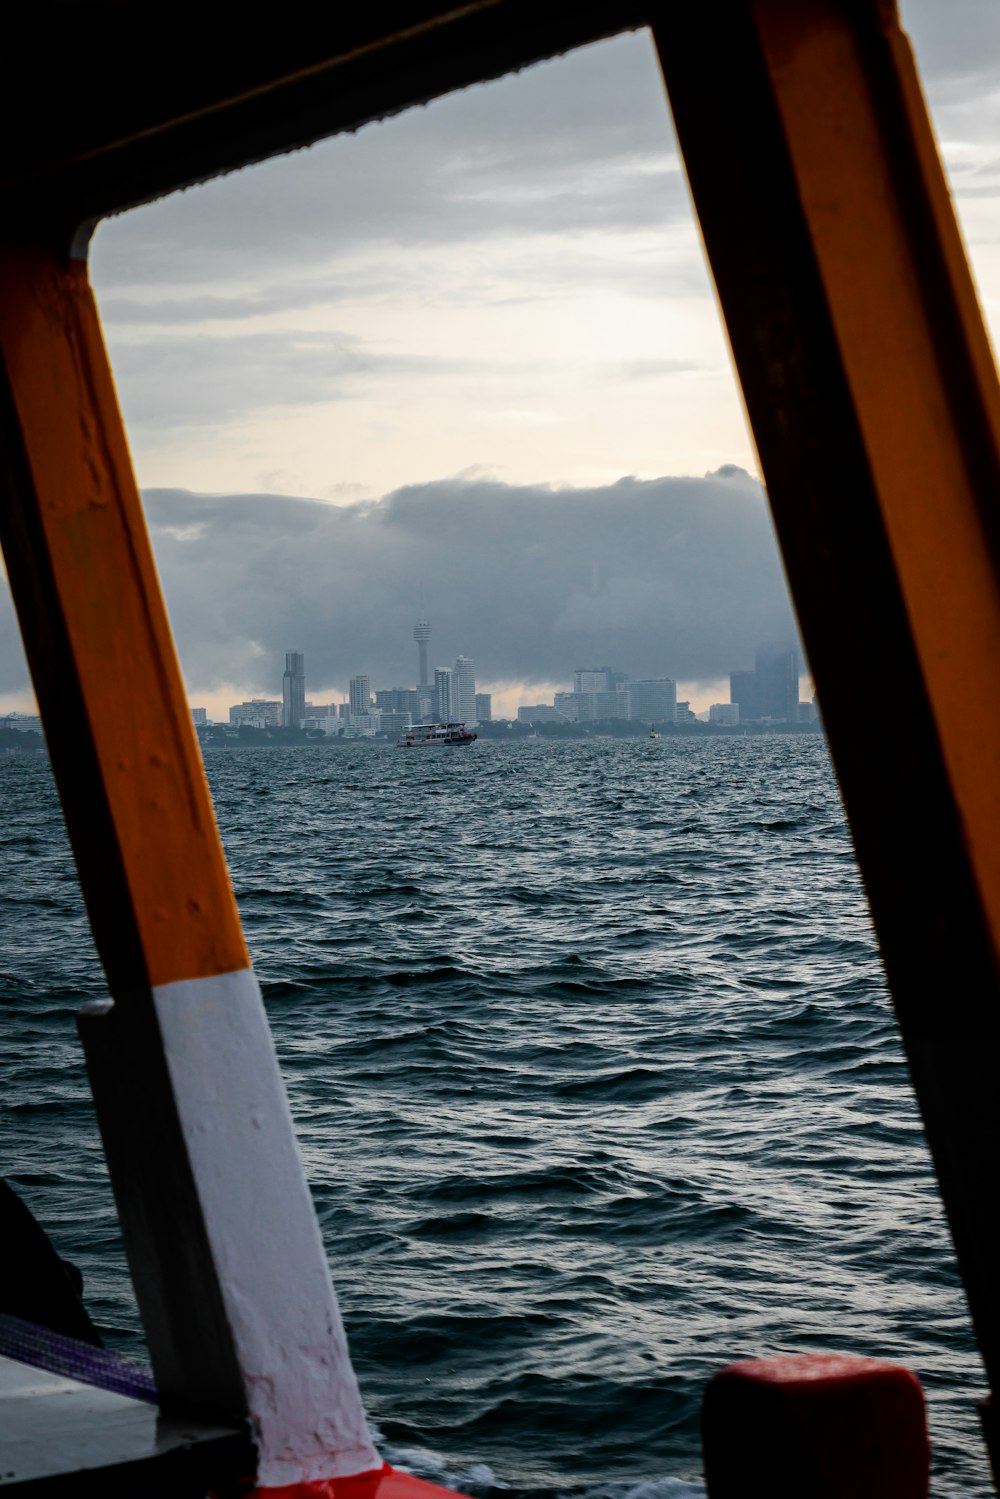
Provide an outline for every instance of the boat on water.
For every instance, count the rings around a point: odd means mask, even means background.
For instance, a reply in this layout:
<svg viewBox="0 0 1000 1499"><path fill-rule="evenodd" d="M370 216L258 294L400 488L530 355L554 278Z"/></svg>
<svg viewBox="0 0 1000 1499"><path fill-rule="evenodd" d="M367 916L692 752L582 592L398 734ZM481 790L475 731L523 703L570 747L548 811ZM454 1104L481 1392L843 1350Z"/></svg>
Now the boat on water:
<svg viewBox="0 0 1000 1499"><path fill-rule="evenodd" d="M451 747L471 745L478 737L475 733L467 729L463 721L415 725L405 730L395 743L397 748Z"/></svg>

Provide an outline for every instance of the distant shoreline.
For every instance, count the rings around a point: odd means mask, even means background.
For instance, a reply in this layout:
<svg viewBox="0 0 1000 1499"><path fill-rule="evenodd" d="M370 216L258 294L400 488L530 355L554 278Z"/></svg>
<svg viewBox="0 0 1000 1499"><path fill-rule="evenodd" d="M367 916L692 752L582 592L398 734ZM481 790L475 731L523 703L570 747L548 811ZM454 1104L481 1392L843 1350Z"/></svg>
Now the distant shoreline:
<svg viewBox="0 0 1000 1499"><path fill-rule="evenodd" d="M615 720L583 725L554 723L527 724L508 720L497 720L478 725L476 732L484 742L519 743L547 740L555 742L597 740L649 740L649 726L633 721ZM197 732L202 751L231 751L240 749L297 748L326 747L339 750L359 745L373 747L394 745L396 740L383 737L350 737L284 729L242 729L232 734L220 725ZM818 722L801 724L751 722L743 725L665 724L655 726L655 738L699 739L791 735L823 736L822 724ZM10 755L43 753L46 749L43 737L34 731L2 730L0 734L0 753Z"/></svg>
<svg viewBox="0 0 1000 1499"><path fill-rule="evenodd" d="M477 726L476 733L484 743L524 744L544 740L551 742L575 742L616 740L641 742L650 738L648 726L610 728L601 724L583 726L552 724L526 725L501 721ZM286 731L255 730L252 739L248 734L199 737L203 751L228 752L245 748L258 749L297 747L326 747L336 750L359 746L373 748L395 746L395 740L384 737L354 737L318 735L307 738L294 738ZM657 726L654 737L689 740L796 735L823 737L823 729L819 723L792 725L782 723L733 726L699 724Z"/></svg>

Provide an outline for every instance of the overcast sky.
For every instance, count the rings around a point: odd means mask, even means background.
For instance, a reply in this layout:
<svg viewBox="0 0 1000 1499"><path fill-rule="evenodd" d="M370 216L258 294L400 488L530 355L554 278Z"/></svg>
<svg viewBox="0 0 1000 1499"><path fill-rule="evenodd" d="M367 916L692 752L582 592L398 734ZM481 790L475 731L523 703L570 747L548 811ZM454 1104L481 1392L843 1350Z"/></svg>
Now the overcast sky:
<svg viewBox="0 0 1000 1499"><path fill-rule="evenodd" d="M677 677L698 707L726 695L724 679L762 637L794 636L739 397L703 259L650 39L630 34L102 223L93 242L92 273L191 699L219 713L245 693L278 694L284 650L305 649L310 697L338 696L352 673L367 670L379 686L413 681L412 621L419 607L431 615L436 665L464 652L509 708L568 684L574 666L594 664ZM912 0L904 5L988 317L1000 322L1000 4L992 0ZM0 596L0 707L28 706L30 698L8 598Z"/></svg>

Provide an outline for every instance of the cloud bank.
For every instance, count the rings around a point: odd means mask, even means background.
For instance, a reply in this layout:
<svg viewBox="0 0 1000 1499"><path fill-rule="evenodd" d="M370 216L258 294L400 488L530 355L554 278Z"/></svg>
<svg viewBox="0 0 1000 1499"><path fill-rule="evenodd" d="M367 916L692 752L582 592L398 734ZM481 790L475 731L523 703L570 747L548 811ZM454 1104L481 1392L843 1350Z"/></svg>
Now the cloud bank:
<svg viewBox="0 0 1000 1499"><path fill-rule="evenodd" d="M153 490L144 495L148 522L185 677L192 694L232 685L269 696L279 693L285 650L305 651L309 691L341 689L352 674L366 672L379 686L410 685L417 675L412 625L424 611L432 623L431 664L449 665L459 652L472 657L481 682L564 683L579 665L605 664L637 676L666 674L682 680L710 680L748 663L759 639L794 640L794 622L761 486L740 469L725 469L704 478L629 479L594 489L550 489L460 478L401 489L376 502L341 507L275 494L207 496L179 490ZM0 611L0 691L11 692L25 681L8 597Z"/></svg>
<svg viewBox="0 0 1000 1499"><path fill-rule="evenodd" d="M566 683L577 666L605 664L638 676L667 674L683 680L709 680L747 663L759 639L794 640L793 619L761 486L739 469L726 469L704 478L627 479L603 488L559 490L461 478L402 489L376 502L344 507L277 495L209 496L174 490L150 491L145 500L151 535L186 680L194 695L237 684L248 692L278 695L285 650L305 651L309 692L341 689L352 674L366 672L378 686L411 685L416 677L415 618L425 611L432 624L431 663L449 665L458 653L473 657L480 682ZM0 616L0 638L5 644L1 690L11 691L20 677L7 610Z"/></svg>

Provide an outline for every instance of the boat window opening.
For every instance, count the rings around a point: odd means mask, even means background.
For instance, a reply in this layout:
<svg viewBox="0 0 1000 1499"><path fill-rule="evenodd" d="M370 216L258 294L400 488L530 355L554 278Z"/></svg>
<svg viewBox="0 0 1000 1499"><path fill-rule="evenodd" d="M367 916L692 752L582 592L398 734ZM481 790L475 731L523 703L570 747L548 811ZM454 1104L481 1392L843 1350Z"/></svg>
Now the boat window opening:
<svg viewBox="0 0 1000 1499"><path fill-rule="evenodd" d="M665 504L683 494L687 527L696 526L698 500L718 509L755 491L756 463L647 33L624 36L161 201L100 224L91 250L92 275L190 701L228 728L233 704L246 708L246 744L280 726L285 653L302 652L312 717L350 722L350 678L412 690L415 621L427 617L445 664L468 654L498 716L569 690L574 672L599 655L652 678L673 674L664 641L681 631L682 607L658 596L650 567L670 550L638 499L666 475ZM43 1043L71 1100L81 1170L76 1192L38 1180L52 1138L27 1108L7 1133L7 1158L25 1160L25 1198L80 1244L89 1302L114 1346L135 1352L142 1344L70 1018L80 999L105 992L65 846L48 832L25 892L44 905L47 868L60 889L66 939L49 977L65 1002L64 1039ZM295 774L279 789L250 749L218 812L253 956L278 1013L291 943L315 957L322 946L307 892L291 876L298 840ZM343 1172L355 1212L384 1185L363 1182L348 1158L333 1167L306 1064L323 1044L279 1022L278 1043L344 1306L365 1305L364 1249L338 1258L336 1215L344 1207ZM993 158L952 74L924 73L987 317L1000 307L992 204L979 191ZM706 527L670 581L690 610L702 584L705 616L729 614L741 558ZM37 966L48 928L29 899L4 907L0 951L21 952L25 1015L47 970ZM729 698L728 674L692 649L677 691L698 714ZM653 1317L645 1327L602 1291L592 1315L615 1324L622 1360L646 1338L657 1351L670 1346L671 1329ZM385 1167L387 1182L407 1167L432 1175L434 1104L409 1104L415 1143ZM287 829L285 865L270 847L264 870L253 869L251 800ZM974 1416L932 1395L933 1439L945 1448ZM721 1326L697 1350L708 1369L725 1360L733 1343ZM13 615L5 590L0 595L0 650L13 660ZM8 666L7 709L30 715L34 704ZM55 809L48 780L35 764L28 777L41 809ZM377 852L379 821L400 809L372 801L367 836ZM901 6L920 52L927 7ZM358 1111L357 1130L378 1127L378 1091ZM755 598L752 630L786 616ZM343 895L362 877L330 855ZM444 1299L448 1267L415 1294ZM392 1389L392 1418L408 1422L403 1387ZM523 665L546 629L544 669ZM516 1259L518 1224L510 1218L502 1251ZM762 570L781 575L773 536ZM442 833L429 817L414 836L433 841ZM835 1176L816 1181L817 1198L838 1192ZM472 1238L469 1257L502 1252ZM266 906L277 894L288 910L279 922ZM669 1140L652 1168L670 1173ZM378 1397L375 1354L364 1392ZM30 1078L14 1076L14 1097L26 1098ZM8 876L32 857L14 848ZM478 1152L470 1107L468 1161ZM429 726L416 711L405 738ZM430 728L459 721L442 708ZM382 743L348 751L394 754ZM379 1275L394 1252L380 1244Z"/></svg>

